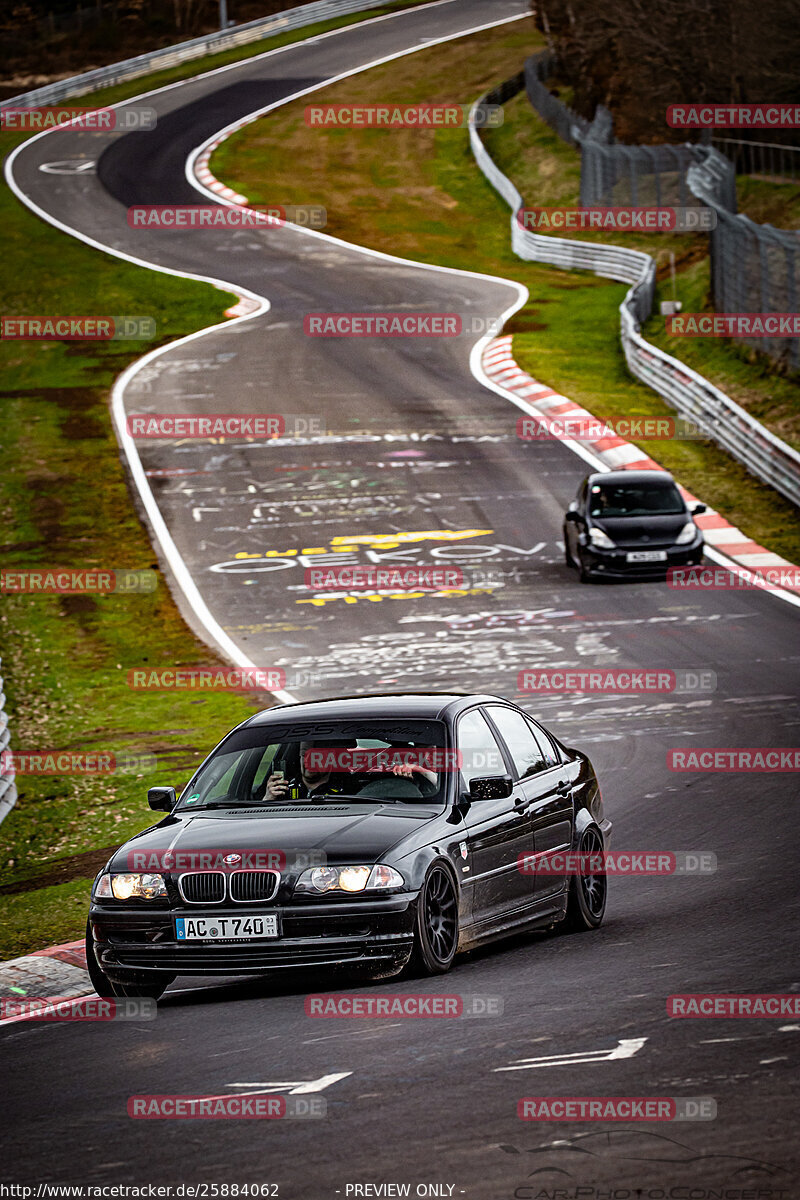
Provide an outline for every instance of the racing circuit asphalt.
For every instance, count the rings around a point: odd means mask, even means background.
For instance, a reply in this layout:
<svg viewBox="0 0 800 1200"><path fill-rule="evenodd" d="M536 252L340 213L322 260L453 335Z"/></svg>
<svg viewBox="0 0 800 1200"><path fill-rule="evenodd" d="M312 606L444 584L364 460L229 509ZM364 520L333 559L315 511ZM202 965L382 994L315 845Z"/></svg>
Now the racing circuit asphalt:
<svg viewBox="0 0 800 1200"><path fill-rule="evenodd" d="M593 935L520 939L468 957L446 980L380 984L380 991L494 995L503 999L502 1017L454 1021L310 1020L303 1012L304 995L347 986L321 977L205 984L180 979L161 1001L156 1022L109 1025L19 1024L1 1029L6 1069L3 1175L26 1181L274 1183L282 1199L332 1200L357 1183L452 1184L453 1194L490 1200L576 1186L610 1188L761 1188L796 1196L796 1023L779 1020L669 1020L665 998L675 992L787 992L797 989L796 788L787 774L679 775L666 769L666 750L678 746L796 746L798 609L765 593L675 592L658 583L583 588L563 563L560 520L586 465L564 444L519 442L514 432L519 409L475 379L468 364L475 336L452 339L311 339L302 332L305 312L425 310L494 318L519 303L513 283L423 269L289 228L255 232L143 232L127 227L128 203L199 203L184 174L187 155L216 131L258 108L388 55L523 12L522 0L458 0L362 25L156 93L157 129L123 136L62 130L28 141L12 163L15 186L49 217L99 243L140 260L214 279L270 300L269 310L177 346L132 375L122 398L127 412L280 412L319 417L324 438L258 443L137 443L159 511L210 613L238 651L260 667L282 667L297 698L374 690L488 690L521 700L561 737L588 750L598 771L617 849L708 850L720 866L712 877L612 880L606 923ZM419 562L507 571L502 587L474 595L309 604L301 552L353 545L352 562ZM230 1095L251 1084L301 1083L347 1072L323 1089L329 1117L313 1122L134 1122L125 1115L128 1095L144 1093ZM529 1125L516 1119L517 1098L532 1095L714 1096L716 1121L608 1133L605 1125ZM717 691L684 697L526 697L516 689L519 669L553 665L701 667L717 673ZM613 1049L621 1040L641 1042L633 1057L500 1070L523 1059ZM96 172L52 176L41 164L80 158L98 163ZM395 533L434 535L394 546L362 540ZM176 589L175 560L161 559Z"/></svg>

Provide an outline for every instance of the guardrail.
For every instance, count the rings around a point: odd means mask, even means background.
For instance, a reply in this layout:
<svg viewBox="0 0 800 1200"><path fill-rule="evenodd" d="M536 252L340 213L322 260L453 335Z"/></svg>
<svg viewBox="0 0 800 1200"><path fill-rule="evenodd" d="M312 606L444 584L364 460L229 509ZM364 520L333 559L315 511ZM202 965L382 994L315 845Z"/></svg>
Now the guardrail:
<svg viewBox="0 0 800 1200"><path fill-rule="evenodd" d="M704 205L716 211L718 221L710 236L709 252L713 301L717 311L731 313L796 313L800 291L800 238L797 233L759 224L737 214L736 163L716 148L723 140L699 144L626 145L614 142L612 115L600 105L591 124L550 93L545 81L557 70L557 58L547 50L531 56L525 63L526 90L531 104L562 140L581 149L580 203L585 206L668 205ZM800 368L800 341L780 336L752 338L736 333L734 339L754 347L794 372ZM798 148L724 139L725 148L736 147L740 155L771 152L770 163L794 170L793 161L800 158Z"/></svg>
<svg viewBox="0 0 800 1200"><path fill-rule="evenodd" d="M800 147L781 143L766 143L752 140L713 136L711 144L733 162L737 174L764 176L771 179L795 182L800 176Z"/></svg>
<svg viewBox="0 0 800 1200"><path fill-rule="evenodd" d="M397 0L314 0L269 17L259 19L90 71L1 101L0 111L9 107L24 108L42 104L55 104L72 97L86 94L198 58L247 44L272 34L287 31L336 17L370 9Z"/></svg>
<svg viewBox="0 0 800 1200"><path fill-rule="evenodd" d="M17 791L15 783L15 775L13 767L5 762L5 753L9 748L10 736L8 726L8 716L4 706L6 698L3 689L3 679L0 675L0 823L6 817L17 801Z"/></svg>
<svg viewBox="0 0 800 1200"><path fill-rule="evenodd" d="M472 108L469 121L470 146L480 170L511 207L511 247L521 259L541 262L569 269L583 269L631 285L620 307L620 336L627 364L632 374L663 397L678 413L696 423L704 434L727 451L759 479L768 484L794 504L800 506L800 454L776 436L710 382L642 337L639 329L652 311L655 290L656 264L650 254L609 244L576 241L530 232L517 217L525 202L514 184L497 168L481 139L473 117L482 104L501 104L523 88L525 77L523 72L481 96Z"/></svg>

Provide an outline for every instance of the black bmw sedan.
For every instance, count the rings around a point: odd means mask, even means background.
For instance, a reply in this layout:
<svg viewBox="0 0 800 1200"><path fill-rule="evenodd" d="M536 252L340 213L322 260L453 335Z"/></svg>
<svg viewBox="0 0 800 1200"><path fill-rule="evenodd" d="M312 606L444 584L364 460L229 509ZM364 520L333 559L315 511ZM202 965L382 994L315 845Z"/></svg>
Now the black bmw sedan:
<svg viewBox="0 0 800 1200"><path fill-rule="evenodd" d="M703 556L704 538L692 517L705 511L705 505L697 504L690 511L671 475L661 470L591 473L585 477L565 516L563 535L566 565L577 568L582 583L602 578L663 577L670 568L700 564Z"/></svg>
<svg viewBox="0 0 800 1200"><path fill-rule="evenodd" d="M408 969L431 975L448 971L457 953L502 936L561 924L574 929L595 929L604 917L606 874L554 875L535 870L543 855L566 851L597 855L606 849L611 829L593 767L583 752L565 747L513 703L491 695L429 693L357 697L277 706L247 719L220 742L176 799L173 788L151 788L148 803L164 817L118 849L94 881L85 942L91 981L101 996L158 996L179 975L234 975L313 966L343 967L381 979Z"/></svg>

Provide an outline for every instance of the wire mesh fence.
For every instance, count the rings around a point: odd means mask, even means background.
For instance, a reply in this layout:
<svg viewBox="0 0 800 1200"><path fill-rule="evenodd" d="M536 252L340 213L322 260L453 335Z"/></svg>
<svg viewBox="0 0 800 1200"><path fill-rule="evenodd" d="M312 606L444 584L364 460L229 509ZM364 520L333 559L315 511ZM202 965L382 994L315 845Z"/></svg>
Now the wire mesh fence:
<svg viewBox="0 0 800 1200"><path fill-rule="evenodd" d="M562 139L581 149L580 203L584 206L705 206L716 211L716 228L710 233L711 295L718 312L788 314L797 312L800 289L800 233L757 224L737 211L736 166L797 172L800 149L736 139L716 139L738 147L738 158L730 158L712 144L625 145L613 142L610 114L602 108L591 124L550 93L545 81L558 65L549 51L529 57L525 66L526 93L533 107ZM792 372L800 370L800 340L790 336L747 337L736 335L736 339L761 351Z"/></svg>

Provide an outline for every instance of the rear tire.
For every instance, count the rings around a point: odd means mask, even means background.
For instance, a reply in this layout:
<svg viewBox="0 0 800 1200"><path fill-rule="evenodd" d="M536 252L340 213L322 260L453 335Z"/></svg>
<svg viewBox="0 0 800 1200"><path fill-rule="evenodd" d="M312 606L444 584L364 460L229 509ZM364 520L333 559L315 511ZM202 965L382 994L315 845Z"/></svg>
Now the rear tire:
<svg viewBox="0 0 800 1200"><path fill-rule="evenodd" d="M607 895L607 876L604 872L596 875L588 875L576 874L570 879L567 911L563 924L563 930L573 932L582 932L598 928L604 918ZM578 849L579 854L593 854L603 853L604 845L601 832L595 825L590 825L581 833Z"/></svg>
<svg viewBox="0 0 800 1200"><path fill-rule="evenodd" d="M87 967L91 983L98 995L104 998L129 997L145 997L158 1000L176 976L165 972L160 972L146 975L132 972L123 984L109 979L98 962L94 952L94 942L90 924L87 920L85 944Z"/></svg>
<svg viewBox="0 0 800 1200"><path fill-rule="evenodd" d="M446 973L454 961L459 938L458 900L455 884L449 870L438 862L430 869L420 890L417 908L414 948L409 964L411 973L431 976Z"/></svg>

